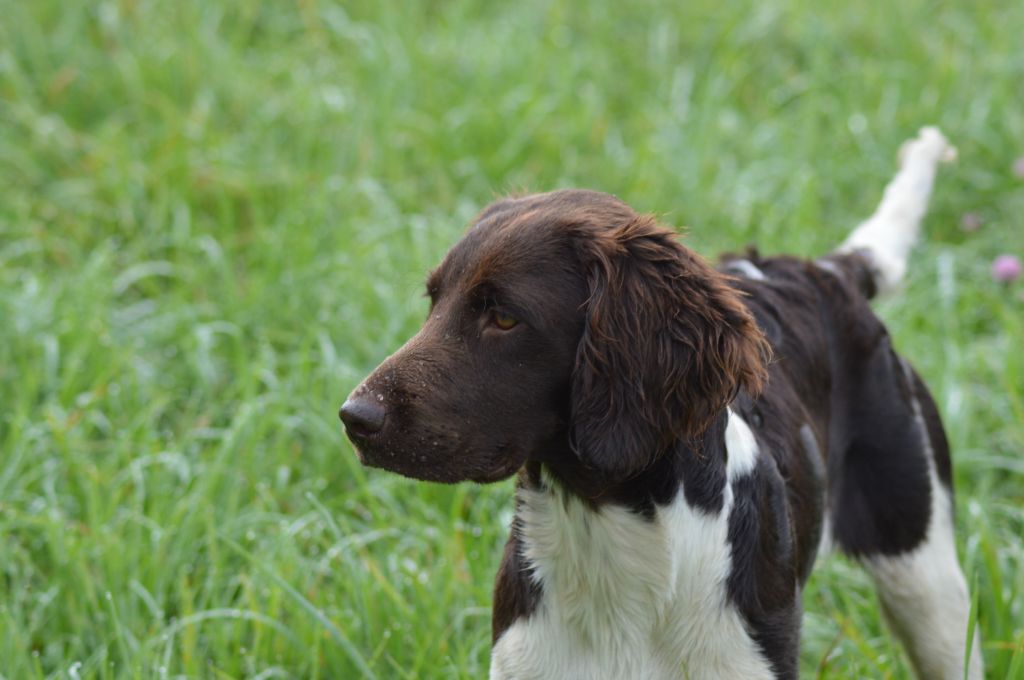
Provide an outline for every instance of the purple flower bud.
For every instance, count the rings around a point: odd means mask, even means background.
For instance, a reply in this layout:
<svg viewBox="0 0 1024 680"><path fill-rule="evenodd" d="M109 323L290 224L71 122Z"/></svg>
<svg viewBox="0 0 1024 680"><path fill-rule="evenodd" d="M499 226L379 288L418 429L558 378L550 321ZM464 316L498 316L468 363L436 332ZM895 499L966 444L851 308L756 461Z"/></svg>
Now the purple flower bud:
<svg viewBox="0 0 1024 680"><path fill-rule="evenodd" d="M1009 283L1019 278L1022 272L1022 265L1020 259L1013 255L1004 254L996 257L992 263L991 272L993 278L997 281L1005 283Z"/></svg>
<svg viewBox="0 0 1024 680"><path fill-rule="evenodd" d="M982 227L983 223L982 217L978 213L972 212L962 214L960 224L961 230L968 233L976 232Z"/></svg>
<svg viewBox="0 0 1024 680"><path fill-rule="evenodd" d="M1024 178L1024 157L1019 157L1021 158L1016 159L1013 165L1013 174L1018 178Z"/></svg>

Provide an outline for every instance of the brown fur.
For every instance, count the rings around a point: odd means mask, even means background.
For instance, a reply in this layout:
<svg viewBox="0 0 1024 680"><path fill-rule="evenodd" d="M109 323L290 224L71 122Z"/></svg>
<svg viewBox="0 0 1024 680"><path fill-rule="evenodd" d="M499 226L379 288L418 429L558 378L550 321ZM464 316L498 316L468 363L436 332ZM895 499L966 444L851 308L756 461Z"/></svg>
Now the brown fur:
<svg viewBox="0 0 1024 680"><path fill-rule="evenodd" d="M414 477L439 481L492 481L511 474L527 461L543 462L570 479L587 498L598 498L607 488L644 470L676 439L697 441L716 415L742 390L755 395L764 384L769 346L728 278L680 243L678 235L613 197L590 191L567 190L501 200L484 209L426 284L432 300L431 314L422 330L363 383L352 396L373 392L387 408L387 426L372 436L360 436L357 428L349 428L365 461ZM454 377L467 388L482 370L491 380L478 394L439 393L434 387L439 379ZM499 306L520 319L520 326L507 333L497 332L488 317ZM475 425L454 431L446 423L455 412ZM519 441L524 430L532 435L529 442Z"/></svg>
<svg viewBox="0 0 1024 680"><path fill-rule="evenodd" d="M767 374L765 364L770 348L753 319L725 278L679 242L676 234L658 225L653 217L625 213L609 226L608 214L579 224L589 295L584 313L585 329L578 347L573 383L572 439L581 460L614 476L633 474L645 468L674 438L698 439L715 416L743 389L753 394L760 393Z"/></svg>

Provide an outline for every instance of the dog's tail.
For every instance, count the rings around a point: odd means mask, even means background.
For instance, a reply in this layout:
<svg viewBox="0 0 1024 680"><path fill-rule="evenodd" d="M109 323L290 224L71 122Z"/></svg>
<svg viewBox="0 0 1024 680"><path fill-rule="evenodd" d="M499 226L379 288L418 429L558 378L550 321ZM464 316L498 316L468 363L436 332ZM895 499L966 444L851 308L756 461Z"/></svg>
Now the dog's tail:
<svg viewBox="0 0 1024 680"><path fill-rule="evenodd" d="M900 169L885 189L882 200L872 216L860 224L836 250L836 255L858 255L866 269L860 279L861 287L867 297L873 297L875 293L887 293L896 288L905 274L908 254L918 237L921 222L927 208L938 164L955 160L956 150L936 127L923 127L916 138L908 139L902 146L899 153Z"/></svg>

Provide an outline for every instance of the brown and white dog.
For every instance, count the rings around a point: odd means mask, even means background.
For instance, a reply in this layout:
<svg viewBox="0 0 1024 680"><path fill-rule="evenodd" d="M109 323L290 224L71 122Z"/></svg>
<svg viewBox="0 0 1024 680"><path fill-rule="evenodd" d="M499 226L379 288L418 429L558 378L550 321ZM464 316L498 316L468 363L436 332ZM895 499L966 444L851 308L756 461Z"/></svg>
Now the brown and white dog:
<svg viewBox="0 0 1024 680"><path fill-rule="evenodd" d="M937 164L955 153L937 129L927 128L903 147L901 166L876 212L833 253L813 261L788 257L726 256L715 269L679 242L675 233L609 195L573 189L505 199L486 207L426 282L432 306L422 329L353 391L339 413L363 463L422 480L494 482L518 473L515 517L495 586L491 678L579 680L797 678L802 591L821 546L830 544L861 561L874 578L884 610L922 678L954 678L967 676L981 678L979 643L967 639L970 598L955 552L950 453L935 403L920 377L896 351L867 300L899 283L928 202Z"/></svg>

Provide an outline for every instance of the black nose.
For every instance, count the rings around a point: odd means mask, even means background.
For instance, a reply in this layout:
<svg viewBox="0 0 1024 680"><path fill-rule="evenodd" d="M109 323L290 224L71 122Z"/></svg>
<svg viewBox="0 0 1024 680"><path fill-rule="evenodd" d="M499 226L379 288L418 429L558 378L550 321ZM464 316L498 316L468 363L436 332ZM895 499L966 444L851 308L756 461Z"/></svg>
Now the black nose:
<svg viewBox="0 0 1024 680"><path fill-rule="evenodd" d="M369 436L380 431L384 423L386 412L383 405L371 396L364 396L360 397L349 397L339 410L339 417L343 422L349 434L359 437Z"/></svg>

